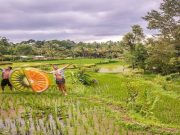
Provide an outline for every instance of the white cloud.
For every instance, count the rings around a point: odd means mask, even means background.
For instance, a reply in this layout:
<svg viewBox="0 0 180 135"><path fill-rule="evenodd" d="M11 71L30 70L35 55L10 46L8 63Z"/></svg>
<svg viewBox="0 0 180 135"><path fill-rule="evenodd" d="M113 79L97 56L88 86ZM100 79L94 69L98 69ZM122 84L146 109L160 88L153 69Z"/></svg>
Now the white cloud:
<svg viewBox="0 0 180 135"><path fill-rule="evenodd" d="M32 38L37 40L60 39L72 39L76 41L90 41L94 40L99 42L103 41L112 40L119 40L121 36L130 30L132 25L136 24L140 24L144 28L146 27L147 23L144 22L141 17L146 15L147 11L158 8L160 3L162 0L111 0L98 0L94 1L84 0L45 0L41 1L35 0L0 0L0 36L5 36L13 41L20 41L26 39ZM145 30L146 34L151 34L149 31Z"/></svg>
<svg viewBox="0 0 180 135"><path fill-rule="evenodd" d="M17 35L28 34L59 34L64 33L71 34L79 32L80 34L80 30L76 29L68 29L64 28L66 29L48 30L49 29L45 30L0 30L0 33L4 33L6 35L11 35L9 34L13 35Z"/></svg>
<svg viewBox="0 0 180 135"><path fill-rule="evenodd" d="M101 43L101 42L112 41L116 42L117 41L121 41L123 37L124 36L115 35L117 36L111 36L97 37L99 38L95 37L90 40L84 41L88 43L96 42Z"/></svg>

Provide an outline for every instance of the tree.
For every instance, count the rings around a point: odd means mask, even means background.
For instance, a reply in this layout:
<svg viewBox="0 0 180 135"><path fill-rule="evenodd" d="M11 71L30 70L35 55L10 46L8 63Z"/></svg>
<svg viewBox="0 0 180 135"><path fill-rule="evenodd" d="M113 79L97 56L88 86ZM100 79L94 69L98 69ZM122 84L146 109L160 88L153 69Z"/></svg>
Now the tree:
<svg viewBox="0 0 180 135"><path fill-rule="evenodd" d="M135 47L135 51L134 49L133 53L126 52L125 55L125 57L128 63L130 63L133 69L136 67L137 67L141 68L145 70L146 68L146 61L148 57L148 54L146 49L144 45L142 44L137 44Z"/></svg>
<svg viewBox="0 0 180 135"><path fill-rule="evenodd" d="M47 41L46 43L45 41L44 48L43 49L46 55L50 57L53 57L61 53L57 53L58 45L57 44L53 44L51 41Z"/></svg>
<svg viewBox="0 0 180 135"><path fill-rule="evenodd" d="M144 45L140 44L138 44L135 49L134 53L135 65L143 69L145 69L146 65L146 63L145 62L148 56L147 51Z"/></svg>
<svg viewBox="0 0 180 135"><path fill-rule="evenodd" d="M150 29L154 29L159 30L160 34L159 35L164 38L169 40L170 45L171 44L174 44L177 51L176 55L179 56L180 54L180 18L180 4L179 0L163 0L163 2L160 6L160 10L159 11L153 10L147 13L148 14L144 17L142 18L145 19L147 22L148 20L148 28Z"/></svg>
<svg viewBox="0 0 180 135"><path fill-rule="evenodd" d="M135 48L134 36L132 32L130 32L126 34L123 38L123 42L128 48L131 52L133 52Z"/></svg>
<svg viewBox="0 0 180 135"><path fill-rule="evenodd" d="M162 2L158 11L154 10L152 10L146 14L148 15L142 18L145 19L148 23L148 29L152 29L159 30L158 39L158 41L154 42L150 42L154 44L151 48L149 52L148 65L148 67L154 67L156 72L161 72L159 73L167 74L173 72L177 72L179 67L178 63L180 52L180 4L179 0L163 0L163 4Z"/></svg>
<svg viewBox="0 0 180 135"><path fill-rule="evenodd" d="M127 33L123 38L123 42L127 47L128 45L128 48L131 52L132 54L135 49L135 45L139 43L141 43L141 41L142 41L144 37L143 30L141 27L142 26L137 25L133 25L132 28L132 32Z"/></svg>
<svg viewBox="0 0 180 135"><path fill-rule="evenodd" d="M36 40L35 47L40 48L43 46L45 41L37 41Z"/></svg>
<svg viewBox="0 0 180 135"><path fill-rule="evenodd" d="M152 70L158 73L167 74L168 74L174 71L174 65L172 65L172 58L175 58L175 47L167 42L163 40L159 39L155 44L155 45L150 47L149 50L149 58L148 56L147 63L148 69Z"/></svg>
<svg viewBox="0 0 180 135"><path fill-rule="evenodd" d="M33 51L32 46L21 44L23 45L18 45L16 49L17 53L17 54L22 55L32 55L32 49Z"/></svg>
<svg viewBox="0 0 180 135"><path fill-rule="evenodd" d="M10 46L10 45L7 38L5 37L0 37L0 52L2 55L10 53L8 51L8 50Z"/></svg>
<svg viewBox="0 0 180 135"><path fill-rule="evenodd" d="M126 56L133 69L135 68L136 63L138 59L136 60L135 52L136 46L137 44L141 44L142 41L144 37L143 30L139 25L134 25L130 28L132 28L132 32L127 33L123 38L123 41L124 45L128 47L129 52L125 53L125 58Z"/></svg>
<svg viewBox="0 0 180 135"><path fill-rule="evenodd" d="M9 46L9 43L7 38L5 37L0 37L1 43L1 45L6 46L6 47Z"/></svg>
<svg viewBox="0 0 180 135"><path fill-rule="evenodd" d="M144 36L143 29L139 26L141 25L134 25L132 26L132 30L134 37L134 41L136 44L141 43L141 42L144 38Z"/></svg>
<svg viewBox="0 0 180 135"><path fill-rule="evenodd" d="M163 0L163 3L161 3L159 11L153 10L147 13L148 14L144 17L142 18L145 19L147 22L148 20L148 28L151 29L155 29L159 30L161 35L166 38L168 38L175 39L180 33L179 34L180 22L180 18L179 20L180 14L180 4L179 0Z"/></svg>

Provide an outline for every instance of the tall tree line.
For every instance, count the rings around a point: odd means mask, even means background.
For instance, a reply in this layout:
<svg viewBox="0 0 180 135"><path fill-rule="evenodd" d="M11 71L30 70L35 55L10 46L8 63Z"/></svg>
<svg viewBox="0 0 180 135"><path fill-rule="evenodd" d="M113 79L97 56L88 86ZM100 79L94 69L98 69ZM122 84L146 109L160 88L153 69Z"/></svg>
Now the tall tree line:
<svg viewBox="0 0 180 135"><path fill-rule="evenodd" d="M148 29L153 30L157 30L158 34L155 35L151 38L146 38L142 28L139 24L131 26L131 31L125 34L122 41L114 42L110 41L102 43L92 42L94 43L86 43L82 42L76 43L72 41L68 40L61 40L63 41L56 40L42 41L38 41L31 39L27 41L23 41L20 43L10 43L6 37L0 37L0 54L1 58L6 57L11 57L23 55L42 55L47 57L56 58L65 58L70 57L74 58L78 57L99 58L125 58L132 68L141 68L145 70L159 73L166 74L172 73L180 71L180 16L180 0L163 0L158 10L152 10L148 12L146 16L142 18L148 22Z"/></svg>

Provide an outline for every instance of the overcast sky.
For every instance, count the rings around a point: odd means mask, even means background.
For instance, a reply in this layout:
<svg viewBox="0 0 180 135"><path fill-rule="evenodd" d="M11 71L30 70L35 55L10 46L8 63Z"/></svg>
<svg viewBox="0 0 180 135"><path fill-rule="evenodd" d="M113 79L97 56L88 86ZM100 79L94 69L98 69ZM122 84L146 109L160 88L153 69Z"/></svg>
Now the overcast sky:
<svg viewBox="0 0 180 135"><path fill-rule="evenodd" d="M144 28L146 28L147 24L141 17L145 16L147 12L153 9L157 9L162 1L163 0L0 0L0 36L5 36L12 41L17 42L30 39L42 40L57 39L64 40L68 39L76 41L91 41L120 40L123 34L130 31L132 25L136 24L140 24ZM151 31L145 30L145 34L151 34Z"/></svg>

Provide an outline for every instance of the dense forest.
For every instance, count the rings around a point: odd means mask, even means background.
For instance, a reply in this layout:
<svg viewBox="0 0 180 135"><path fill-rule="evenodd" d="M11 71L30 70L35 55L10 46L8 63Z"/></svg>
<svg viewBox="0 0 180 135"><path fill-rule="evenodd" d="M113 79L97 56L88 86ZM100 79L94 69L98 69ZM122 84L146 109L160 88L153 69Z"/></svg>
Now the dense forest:
<svg viewBox="0 0 180 135"><path fill-rule="evenodd" d="M50 59L86 57L89 58L111 58L109 59L118 58L123 58L128 61L132 68L141 68L145 70L164 74L168 74L178 72L180 68L180 12L180 4L179 0L164 0L161 4L159 10L153 10L147 13L142 19L146 20L148 24L148 29L158 31L158 34L154 35L150 38L146 37L140 25L132 25L132 30L124 35L122 40L117 42L113 42L111 41L99 43L95 42L91 43L80 42L78 43L68 40L58 41L60 40L38 41L32 39L18 43L14 43L10 42L6 37L0 37L0 55L2 61L9 61L18 60L20 56L26 55L27 56L43 56Z"/></svg>

